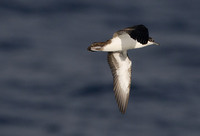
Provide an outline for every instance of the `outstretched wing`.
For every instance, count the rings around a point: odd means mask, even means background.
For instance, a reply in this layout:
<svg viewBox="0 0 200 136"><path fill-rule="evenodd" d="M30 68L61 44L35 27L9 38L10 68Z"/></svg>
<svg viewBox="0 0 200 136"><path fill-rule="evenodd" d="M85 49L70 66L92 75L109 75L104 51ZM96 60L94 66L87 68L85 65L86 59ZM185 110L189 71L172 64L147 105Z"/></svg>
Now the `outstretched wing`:
<svg viewBox="0 0 200 136"><path fill-rule="evenodd" d="M128 102L130 89L131 83L131 67L132 63L129 59L126 51L122 52L109 52L108 55L108 62L112 72L113 78L114 87L115 97L118 104L118 106L122 114L123 112L123 115L126 111L127 106Z"/></svg>

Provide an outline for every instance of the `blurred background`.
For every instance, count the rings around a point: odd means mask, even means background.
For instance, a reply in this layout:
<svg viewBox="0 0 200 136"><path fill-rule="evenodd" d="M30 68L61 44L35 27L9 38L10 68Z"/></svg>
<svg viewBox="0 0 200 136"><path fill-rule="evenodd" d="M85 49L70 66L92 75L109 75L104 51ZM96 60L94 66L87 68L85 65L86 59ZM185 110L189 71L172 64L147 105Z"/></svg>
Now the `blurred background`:
<svg viewBox="0 0 200 136"><path fill-rule="evenodd" d="M200 20L199 16L200 10L200 0L179 0L175 1L163 0L131 0L103 0L99 1L89 0L0 0L0 7L0 124L0 136L106 136L134 136L200 136L200 130L200 44L199 40L200 32ZM145 48L128 51L130 58L133 62L131 94L126 114L121 116L114 97L111 71L106 61L107 53L92 53L87 51L87 47L93 42L105 41L111 38L114 32L120 29L138 24L143 24L148 27L151 36L161 46L150 46Z"/></svg>

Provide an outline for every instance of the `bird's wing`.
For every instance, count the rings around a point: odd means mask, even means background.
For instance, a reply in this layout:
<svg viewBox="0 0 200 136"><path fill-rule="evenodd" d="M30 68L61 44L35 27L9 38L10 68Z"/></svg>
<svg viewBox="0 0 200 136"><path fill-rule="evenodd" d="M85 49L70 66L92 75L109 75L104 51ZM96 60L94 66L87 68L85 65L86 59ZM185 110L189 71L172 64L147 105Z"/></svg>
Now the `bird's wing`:
<svg viewBox="0 0 200 136"><path fill-rule="evenodd" d="M114 87L115 97L118 104L118 106L121 112L122 113L124 114L126 110L128 102L130 89L131 83L131 67L132 63L129 59L126 51L122 52L109 52L108 55L108 62L112 72L113 78Z"/></svg>
<svg viewBox="0 0 200 136"><path fill-rule="evenodd" d="M149 33L147 28L143 25L135 25L137 26L129 27L128 27L124 29L118 31L113 35L120 35L124 33L128 33L130 36L132 38L143 44L146 44L148 42L149 38Z"/></svg>

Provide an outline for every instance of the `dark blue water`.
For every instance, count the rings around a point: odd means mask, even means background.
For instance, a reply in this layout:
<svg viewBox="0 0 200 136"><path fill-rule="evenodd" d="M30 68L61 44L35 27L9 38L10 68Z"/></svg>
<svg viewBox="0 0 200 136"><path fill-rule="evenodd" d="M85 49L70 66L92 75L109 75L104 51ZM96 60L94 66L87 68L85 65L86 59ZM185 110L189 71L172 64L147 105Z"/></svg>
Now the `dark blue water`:
<svg viewBox="0 0 200 136"><path fill-rule="evenodd" d="M131 1L125 0L103 0L99 1L87 0L14 0L0 0L0 7L0 114L0 136L106 136L148 136L200 136L200 130L200 43L199 41L200 33L199 0L187 0L175 1L163 0L159 1L153 0L146 1L136 0ZM112 76L106 60L106 53L91 53L86 50L89 45L93 42L104 41L112 37L112 34L119 29L137 24L144 24L149 28L150 34L161 46L150 46L145 48L129 51L129 55L133 63L133 73L131 91L127 112L125 115L121 115L117 106L112 89Z"/></svg>

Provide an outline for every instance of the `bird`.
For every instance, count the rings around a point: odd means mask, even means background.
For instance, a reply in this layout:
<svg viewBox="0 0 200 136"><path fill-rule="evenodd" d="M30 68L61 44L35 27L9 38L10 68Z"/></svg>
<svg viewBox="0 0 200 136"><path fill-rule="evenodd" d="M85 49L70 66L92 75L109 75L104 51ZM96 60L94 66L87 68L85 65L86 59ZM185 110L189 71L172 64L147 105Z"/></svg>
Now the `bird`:
<svg viewBox="0 0 200 136"><path fill-rule="evenodd" d="M104 42L95 42L90 45L87 49L92 52L102 51L103 52L107 52L107 59L113 78L113 88L115 95L116 100L120 111L123 114L125 114L127 107L129 98L131 83L131 69L132 63L128 56L127 51L131 49L135 49L145 47L151 45L160 45L154 41L153 38L149 37L149 33L147 27L146 27L142 24L139 25L131 26L132 27L127 27L118 31L114 33L112 38Z"/></svg>

